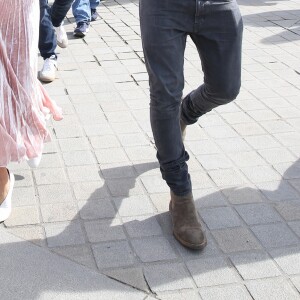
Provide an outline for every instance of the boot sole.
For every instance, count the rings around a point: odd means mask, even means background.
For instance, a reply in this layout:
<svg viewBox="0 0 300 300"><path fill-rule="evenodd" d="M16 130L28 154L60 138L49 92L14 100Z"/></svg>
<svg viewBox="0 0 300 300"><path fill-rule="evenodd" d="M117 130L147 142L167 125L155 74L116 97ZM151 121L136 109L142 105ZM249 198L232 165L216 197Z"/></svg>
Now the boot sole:
<svg viewBox="0 0 300 300"><path fill-rule="evenodd" d="M205 238L203 242L200 244L195 244L187 242L183 240L180 237L179 238L173 230L173 234L177 241L183 245L184 246L191 249L196 250L201 250L205 248L207 244L207 239Z"/></svg>

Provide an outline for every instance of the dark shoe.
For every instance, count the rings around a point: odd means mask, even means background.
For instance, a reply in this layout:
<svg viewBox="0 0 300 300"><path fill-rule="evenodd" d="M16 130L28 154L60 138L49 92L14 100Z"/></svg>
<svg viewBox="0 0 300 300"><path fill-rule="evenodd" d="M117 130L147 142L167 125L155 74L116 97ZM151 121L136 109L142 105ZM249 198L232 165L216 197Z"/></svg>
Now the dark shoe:
<svg viewBox="0 0 300 300"><path fill-rule="evenodd" d="M88 33L89 29L89 23L87 22L79 22L77 25L76 29L74 31L73 35L76 37L81 37L81 38L85 36Z"/></svg>
<svg viewBox="0 0 300 300"><path fill-rule="evenodd" d="M176 239L184 246L193 249L201 250L206 246L207 242L206 238L199 222L193 198L192 193L185 196L176 196L171 190L171 201L169 207L172 219L173 225L173 233Z"/></svg>
<svg viewBox="0 0 300 300"><path fill-rule="evenodd" d="M91 9L91 21L96 21L99 15L98 14L96 9Z"/></svg>
<svg viewBox="0 0 300 300"><path fill-rule="evenodd" d="M185 140L186 132L187 125L180 119L180 126L181 130L182 140L183 141Z"/></svg>

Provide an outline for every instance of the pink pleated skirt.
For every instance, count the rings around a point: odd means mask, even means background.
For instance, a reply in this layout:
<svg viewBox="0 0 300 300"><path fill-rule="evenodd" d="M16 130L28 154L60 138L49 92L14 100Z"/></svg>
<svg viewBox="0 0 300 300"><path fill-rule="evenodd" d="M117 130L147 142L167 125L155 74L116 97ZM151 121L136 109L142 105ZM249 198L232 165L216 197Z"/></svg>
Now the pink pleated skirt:
<svg viewBox="0 0 300 300"><path fill-rule="evenodd" d="M51 114L55 120L62 120L62 114L61 109L49 97L47 93L37 78L38 43L39 31L39 0L0 0L0 167L5 167L10 162L19 162L25 159L30 159L38 156L42 153L44 143L50 139L49 133L46 127L46 118Z"/></svg>

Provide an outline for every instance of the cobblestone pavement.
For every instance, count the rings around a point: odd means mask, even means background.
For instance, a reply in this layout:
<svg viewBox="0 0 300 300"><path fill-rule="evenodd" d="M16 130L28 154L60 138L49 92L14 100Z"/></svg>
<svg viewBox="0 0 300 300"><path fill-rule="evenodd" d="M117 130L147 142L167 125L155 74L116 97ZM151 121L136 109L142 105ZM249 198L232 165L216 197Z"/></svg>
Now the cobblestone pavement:
<svg viewBox="0 0 300 300"><path fill-rule="evenodd" d="M197 124L189 127L185 145L191 157L189 164L197 207L208 237L208 246L202 253L187 251L173 239L168 211L169 192L160 175L149 120L148 78L143 60L138 17L138 0L104 1L99 10L102 19L92 23L90 33L83 39L73 39L74 20L70 14L66 23L71 45L66 49L59 49L59 66L58 79L45 86L50 94L64 109L65 117L62 122L50 124L53 141L47 145L40 167L32 171L24 164L13 166L17 181L14 193L14 210L12 216L5 224L7 231L111 277L145 291L162 300L173 299L224 299L287 300L300 299L300 32L300 0L239 0L244 19L243 72L242 90L237 100L202 117ZM186 93L201 83L203 74L197 52L189 39L185 56Z"/></svg>

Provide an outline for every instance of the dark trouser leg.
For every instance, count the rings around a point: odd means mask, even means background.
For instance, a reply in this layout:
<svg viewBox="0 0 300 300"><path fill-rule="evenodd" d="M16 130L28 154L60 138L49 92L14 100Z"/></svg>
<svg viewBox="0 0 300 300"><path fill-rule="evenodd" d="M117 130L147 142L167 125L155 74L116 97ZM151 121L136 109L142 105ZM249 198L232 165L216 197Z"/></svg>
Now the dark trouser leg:
<svg viewBox="0 0 300 300"><path fill-rule="evenodd" d="M211 3L203 6L202 11L198 17L198 24L195 25L197 30L191 36L198 50L201 59L204 76L204 83L185 98L182 104L182 119L185 124L192 124L196 122L200 116L220 105L226 104L235 99L239 92L241 81L241 50L243 26L241 16L237 5L235 1L212 1ZM203 22L202 15L205 18Z"/></svg>
<svg viewBox="0 0 300 300"><path fill-rule="evenodd" d="M39 50L41 54L41 55L44 59L48 58L53 55L55 55L55 49L57 45L56 43L56 39L51 19L50 14L50 9L48 5L48 1L46 0L40 0L40 22L39 43Z"/></svg>
<svg viewBox="0 0 300 300"><path fill-rule="evenodd" d="M55 1L52 7L51 8L51 14L52 22L53 26L58 27L60 26L67 14L73 2L73 0L55 0Z"/></svg>
<svg viewBox="0 0 300 300"><path fill-rule="evenodd" d="M142 40L145 59L150 82L150 116L152 129L157 149L157 157L159 161L162 175L173 192L177 195L186 195L191 192L191 184L186 161L188 157L182 141L179 122L180 114L180 106L184 82L183 71L184 53L186 42L186 32L184 29L184 19L176 18L176 14L181 12L181 8L186 9L188 6L185 1L179 0L166 1L162 0L140 0L140 16ZM179 4L176 8L174 4ZM173 10L167 11L169 8Z"/></svg>

